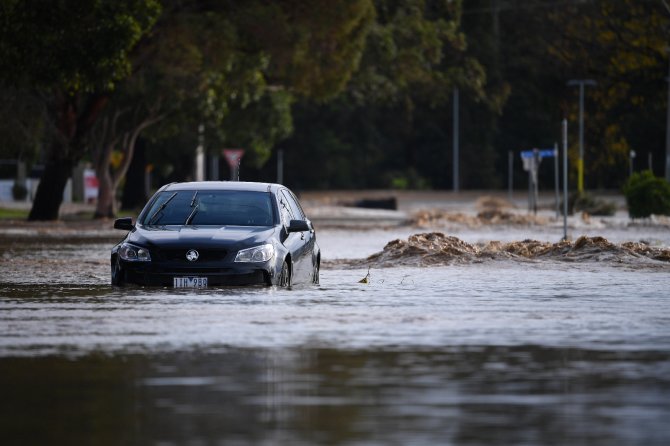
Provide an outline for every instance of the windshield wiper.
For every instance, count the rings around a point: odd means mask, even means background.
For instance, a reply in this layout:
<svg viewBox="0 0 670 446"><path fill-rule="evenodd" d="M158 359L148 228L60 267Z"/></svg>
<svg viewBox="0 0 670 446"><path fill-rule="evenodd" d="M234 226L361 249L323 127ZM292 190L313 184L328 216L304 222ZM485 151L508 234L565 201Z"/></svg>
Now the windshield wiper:
<svg viewBox="0 0 670 446"><path fill-rule="evenodd" d="M197 199L198 193L197 189L194 194L190 203L190 207L194 208L193 209L187 218L184 224L185 225L189 225L195 216L198 211L199 207L199 203ZM195 203L195 208L194 206Z"/></svg>
<svg viewBox="0 0 670 446"><path fill-rule="evenodd" d="M197 213L198 212L199 204L196 204L195 206L187 218L184 224L185 225L189 225Z"/></svg>
<svg viewBox="0 0 670 446"><path fill-rule="evenodd" d="M177 192L175 192L164 202L160 205L158 209L153 213L149 219L147 224L150 225L154 222L154 220L158 215L167 205L177 194Z"/></svg>

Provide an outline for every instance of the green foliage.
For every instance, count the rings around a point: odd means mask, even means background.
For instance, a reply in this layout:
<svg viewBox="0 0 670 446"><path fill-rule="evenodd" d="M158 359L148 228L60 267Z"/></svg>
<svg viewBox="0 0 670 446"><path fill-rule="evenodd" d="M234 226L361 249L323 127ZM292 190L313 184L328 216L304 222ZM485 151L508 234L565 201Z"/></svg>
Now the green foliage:
<svg viewBox="0 0 670 446"><path fill-rule="evenodd" d="M0 158L21 160L30 163L36 160L48 126L48 119L44 105L35 94L32 94L28 91L10 87L4 87L0 86Z"/></svg>
<svg viewBox="0 0 670 446"><path fill-rule="evenodd" d="M245 0L228 2L171 2L153 32L154 37L145 46L144 51L148 56L143 64L123 87L123 104L147 102L160 103L166 117L159 126L148 130L153 141L165 141L204 124L206 129L206 145L217 152L223 147L240 147L246 150L244 164L259 168L267 161L274 146L293 132L291 106L296 96L322 100L339 93L358 65L369 23L374 13L369 0L347 1L317 1L309 5L291 0L271 2ZM187 153L193 150L195 142L179 150Z"/></svg>
<svg viewBox="0 0 670 446"><path fill-rule="evenodd" d="M404 188L445 187L451 137L444 127L451 121L451 102L453 87L459 86L472 97L485 102L490 99L486 90L486 76L480 64L466 53L467 47L460 23L461 1L423 0L398 1L378 0L374 2L376 17L370 28L360 66L342 95L327 104L299 99L294 110L296 124L294 136L282 146L288 155L287 168L293 168L286 177L294 181L321 188L334 187L346 188L389 187Z"/></svg>
<svg viewBox="0 0 670 446"><path fill-rule="evenodd" d="M377 17L371 28L360 68L349 87L349 92L354 100L360 103L375 103L385 105L396 104L410 97L433 106L449 101L451 89L455 86L466 88L479 98L485 98L483 87L486 82L486 76L479 62L465 54L466 46L465 37L460 27L461 1L448 2L433 0L412 0L401 2L390 0L375 0Z"/></svg>
<svg viewBox="0 0 670 446"><path fill-rule="evenodd" d="M268 84L283 87L298 95L321 100L331 98L343 89L358 66L375 11L371 0L315 0L308 2L300 0L285 0L270 2L258 0L236 2L230 12L234 14L239 36L247 50L258 51L267 56L269 63L266 73Z"/></svg>
<svg viewBox="0 0 670 446"><path fill-rule="evenodd" d="M131 71L130 52L153 25L162 9L158 0L64 0L60 1L24 0L22 1L0 1L0 75L12 84L30 87L57 88L67 91L111 90L117 82L127 77Z"/></svg>
<svg viewBox="0 0 670 446"><path fill-rule="evenodd" d="M587 186L619 187L627 169L627 154L632 148L642 155L652 151L658 172L662 163L667 89L667 46L670 15L661 1L595 0L586 2L459 0L232 0L215 2L200 0L0 0L0 156L35 160L39 148L53 148L56 158L79 159L89 143L89 123L110 120L119 112L118 126L128 129L152 116L157 121L142 134L162 149L150 163L169 160L185 170L197 142L197 127L205 124L208 151L229 147L246 148L245 166L260 168L280 145L286 154L287 180L303 187L452 187L452 91L460 88L461 186L465 188L499 187L507 181L507 152L550 146L559 138L559 121L566 115L570 121L571 159L576 158L577 89L565 86L568 79L595 78L599 85L587 89L585 138ZM514 185L523 188L527 179L516 158ZM541 174L542 187L553 187L553 177ZM583 203L593 213L595 203Z"/></svg>
<svg viewBox="0 0 670 446"><path fill-rule="evenodd" d="M585 121L585 173L587 179L594 178L591 185L617 187L623 182L629 150L650 151L654 146L663 147L657 141L664 137L663 119L666 109L667 83L663 80L667 73L667 49L670 14L663 2L642 2L635 0L594 0L551 11L548 18L552 24L563 29L546 47L558 69L565 74L563 79L588 78L596 80L598 85L587 88L585 102L587 117ZM563 106L572 123L578 124L578 89L572 87L564 96L570 101Z"/></svg>
<svg viewBox="0 0 670 446"><path fill-rule="evenodd" d="M404 172L390 172L387 176L389 180L388 188L400 190L422 190L429 189L429 184L427 180L419 175L415 169L411 168Z"/></svg>
<svg viewBox="0 0 670 446"><path fill-rule="evenodd" d="M633 218L646 218L653 214L660 215L670 215L670 185L665 179L661 178L655 177L652 172L648 171L637 172L633 174L624 186L623 191L628 205L629 215Z"/></svg>
<svg viewBox="0 0 670 446"><path fill-rule="evenodd" d="M228 117L224 119L222 125L219 129L219 133L222 143L229 141L234 142L237 147L246 148L245 163L260 168L267 162L276 143L288 137L293 130L293 124L291 112L293 97L287 91L269 91L260 98L244 107L234 108Z"/></svg>

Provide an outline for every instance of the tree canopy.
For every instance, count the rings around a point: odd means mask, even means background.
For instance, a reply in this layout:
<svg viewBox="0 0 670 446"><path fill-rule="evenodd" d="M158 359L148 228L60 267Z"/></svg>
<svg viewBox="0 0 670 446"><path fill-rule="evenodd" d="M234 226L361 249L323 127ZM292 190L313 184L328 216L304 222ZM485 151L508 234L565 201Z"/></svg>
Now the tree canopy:
<svg viewBox="0 0 670 446"><path fill-rule="evenodd" d="M84 159L97 163L100 177L109 175L112 203L133 155L134 145L142 137L147 145L148 162L161 165L160 172L172 170L171 179L185 179L197 142L199 125L204 125L206 145L213 155L225 147L245 147L245 179L275 180L274 158L280 148L286 153L287 183L297 188L423 187L451 188L454 90L460 91L461 186L465 188L501 187L507 179L507 153L515 153L516 184L526 183L517 155L520 150L552 146L560 137L560 119L569 118L571 159L577 155L578 90L566 84L572 79L593 79L598 83L586 91L586 187L620 187L627 175L630 150L649 155L651 169L660 174L663 169L670 15L666 2L646 0L346 0L227 0L214 2L202 0L0 0L0 133L6 136L0 153L32 160L39 156L45 170L30 218L56 219L64 185L74 165Z"/></svg>

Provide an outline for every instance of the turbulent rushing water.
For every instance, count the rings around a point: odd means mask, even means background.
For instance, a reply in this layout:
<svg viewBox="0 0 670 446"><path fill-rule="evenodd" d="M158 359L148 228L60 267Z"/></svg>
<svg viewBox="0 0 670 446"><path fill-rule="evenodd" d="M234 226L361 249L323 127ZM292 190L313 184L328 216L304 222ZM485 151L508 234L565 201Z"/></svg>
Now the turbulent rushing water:
<svg viewBox="0 0 670 446"><path fill-rule="evenodd" d="M113 289L107 285L109 241L92 239L68 244L55 240L3 240L0 279L0 433L3 444L453 444L666 445L670 439L670 278L668 262L626 252L617 244L568 262L556 255L520 258L506 254L482 260L473 241L430 238L427 244L441 242L473 251L465 254L445 251L454 257L420 268L427 253L399 243L368 261L333 261L345 257L364 257L379 249L394 236L378 231L351 235L367 242L352 247L342 231L322 231L323 249L340 244L341 252L331 252L319 287L299 287L289 290L266 288L229 288L192 291L135 288Z"/></svg>

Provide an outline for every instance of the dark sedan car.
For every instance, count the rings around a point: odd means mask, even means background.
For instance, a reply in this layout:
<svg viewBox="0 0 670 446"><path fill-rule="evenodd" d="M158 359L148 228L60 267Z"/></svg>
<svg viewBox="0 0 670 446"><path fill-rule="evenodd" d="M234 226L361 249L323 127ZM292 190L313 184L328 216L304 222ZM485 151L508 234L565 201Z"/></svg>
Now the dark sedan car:
<svg viewBox="0 0 670 446"><path fill-rule="evenodd" d="M259 284L285 286L301 282L319 284L320 252L312 224L306 217L295 195L284 186L277 184L208 181L204 182L175 183L164 186L151 198L138 217L135 225L130 218L116 219L114 228L130 231L127 235L111 252L111 280L113 285L134 284L197 288L224 285L246 285Z"/></svg>

